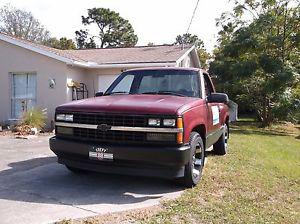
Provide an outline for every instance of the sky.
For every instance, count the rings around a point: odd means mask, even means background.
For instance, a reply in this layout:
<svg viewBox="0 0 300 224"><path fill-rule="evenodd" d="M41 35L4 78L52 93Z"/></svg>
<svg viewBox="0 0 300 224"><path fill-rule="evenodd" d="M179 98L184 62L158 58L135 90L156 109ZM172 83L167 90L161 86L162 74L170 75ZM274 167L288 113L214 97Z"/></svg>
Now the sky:
<svg viewBox="0 0 300 224"><path fill-rule="evenodd" d="M27 10L32 12L35 17L49 30L52 36L59 38L65 36L74 40L76 30L85 29L81 22L81 15L87 15L87 9L95 7L104 7L119 12L121 16L130 22L139 38L138 45L146 45L150 42L157 44L170 44L174 42L177 35L185 33L195 7L197 0L111 0L0 0L0 7L8 3L18 8ZM232 10L232 4L227 0L200 0L192 25L190 29L190 33L195 34L204 41L205 46L210 52L215 47L218 30L216 26L216 18L219 18L223 12Z"/></svg>

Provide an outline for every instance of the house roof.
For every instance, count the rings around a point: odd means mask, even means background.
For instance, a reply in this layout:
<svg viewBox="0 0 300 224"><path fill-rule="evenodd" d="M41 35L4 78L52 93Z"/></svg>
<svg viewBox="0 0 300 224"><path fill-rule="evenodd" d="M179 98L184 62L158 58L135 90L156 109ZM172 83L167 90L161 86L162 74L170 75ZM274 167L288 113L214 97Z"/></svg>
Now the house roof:
<svg viewBox="0 0 300 224"><path fill-rule="evenodd" d="M92 61L100 64L133 63L161 62L175 62L191 48L191 46L184 49L180 46L163 45L161 46L149 46L143 47L121 48L107 48L101 49L71 50L63 51L66 53L86 61Z"/></svg>
<svg viewBox="0 0 300 224"><path fill-rule="evenodd" d="M0 34L0 40L5 41L10 43L44 55L64 62L76 66L94 68L119 67L125 66L130 67L134 67L139 65L148 66L175 66L183 60L185 56L195 49L194 45L189 45L182 49L182 46L172 45L147 46L143 46L127 48L113 48L95 49L73 50L60 50L25 40L1 33Z"/></svg>

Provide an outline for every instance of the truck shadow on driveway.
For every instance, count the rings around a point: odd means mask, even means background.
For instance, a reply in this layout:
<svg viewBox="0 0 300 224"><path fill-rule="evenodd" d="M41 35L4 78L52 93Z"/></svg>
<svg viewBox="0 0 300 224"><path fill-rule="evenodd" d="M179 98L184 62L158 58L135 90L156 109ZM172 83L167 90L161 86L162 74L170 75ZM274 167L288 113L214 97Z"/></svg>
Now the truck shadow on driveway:
<svg viewBox="0 0 300 224"><path fill-rule="evenodd" d="M89 172L82 174L74 174L61 165L56 162L56 157L46 157L42 158L38 158L7 164L12 168L0 171L0 199L15 201L52 204L73 205L111 204L115 205L139 203L152 199L159 200L166 197L173 197L179 195L184 188L179 186L175 182L161 179L118 175L108 174L104 174Z"/></svg>

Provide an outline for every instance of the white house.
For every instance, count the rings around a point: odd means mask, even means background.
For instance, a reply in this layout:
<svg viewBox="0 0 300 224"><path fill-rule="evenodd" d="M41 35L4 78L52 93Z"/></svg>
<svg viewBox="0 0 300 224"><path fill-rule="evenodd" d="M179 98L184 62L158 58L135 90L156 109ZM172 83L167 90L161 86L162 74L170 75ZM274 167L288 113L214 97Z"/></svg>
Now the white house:
<svg viewBox="0 0 300 224"><path fill-rule="evenodd" d="M78 50L60 50L48 47L10 36L0 33L0 122L2 123L14 120L19 119L23 112L33 107L37 107L43 109L47 109L48 121L48 126L52 122L56 106L83 97L81 92L75 92L74 83L84 83L80 85L85 86L89 97L93 97L95 92L101 91L105 91L115 78L123 71L131 68L167 66L172 67L200 67L199 59L194 46L179 46L169 45L123 48L98 49ZM84 97L88 97L86 91Z"/></svg>

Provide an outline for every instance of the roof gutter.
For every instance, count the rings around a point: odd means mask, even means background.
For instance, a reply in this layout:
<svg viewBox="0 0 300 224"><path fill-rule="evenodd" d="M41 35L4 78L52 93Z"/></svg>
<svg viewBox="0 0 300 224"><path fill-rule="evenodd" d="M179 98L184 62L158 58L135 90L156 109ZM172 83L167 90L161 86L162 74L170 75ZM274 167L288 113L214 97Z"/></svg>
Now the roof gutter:
<svg viewBox="0 0 300 224"><path fill-rule="evenodd" d="M173 67L177 66L177 63L175 62L169 62L151 63L129 63L121 64L123 63L113 64L99 64L90 62L84 63L76 61L71 62L73 63L66 63L71 66L75 66L85 68L96 69L100 69L119 68L130 68L149 67Z"/></svg>

